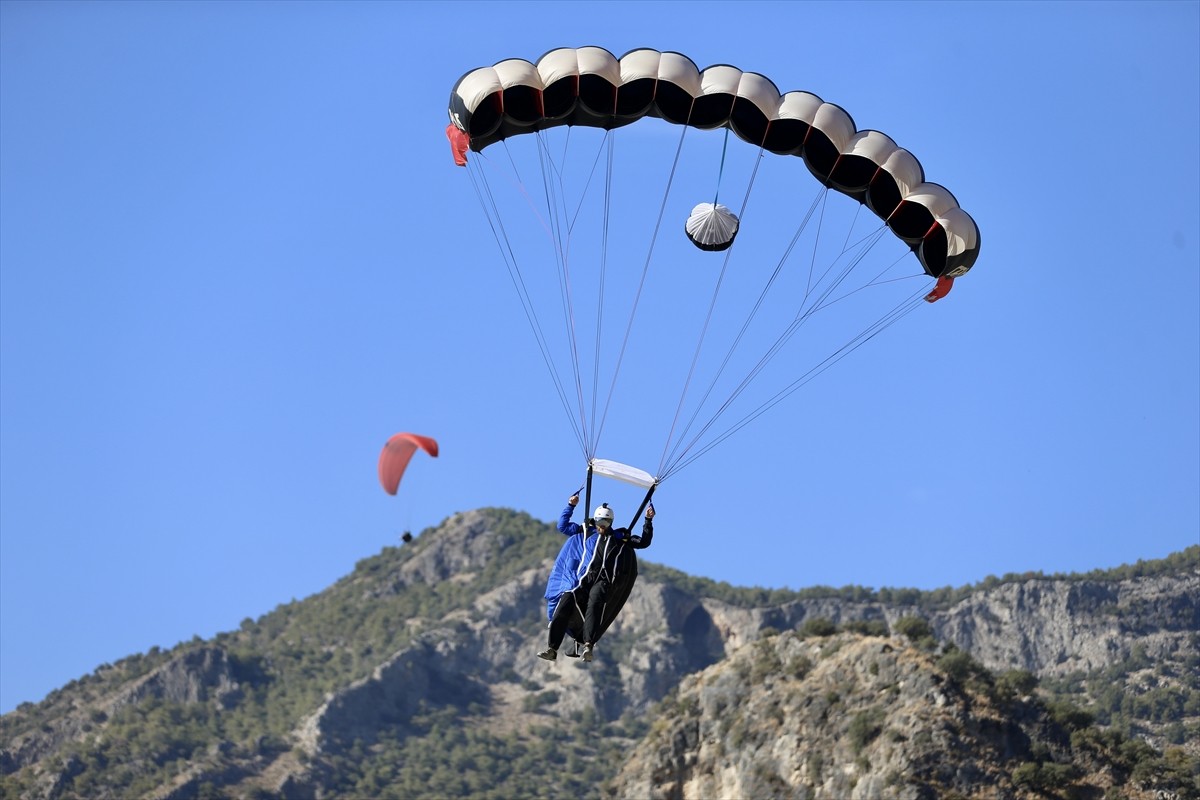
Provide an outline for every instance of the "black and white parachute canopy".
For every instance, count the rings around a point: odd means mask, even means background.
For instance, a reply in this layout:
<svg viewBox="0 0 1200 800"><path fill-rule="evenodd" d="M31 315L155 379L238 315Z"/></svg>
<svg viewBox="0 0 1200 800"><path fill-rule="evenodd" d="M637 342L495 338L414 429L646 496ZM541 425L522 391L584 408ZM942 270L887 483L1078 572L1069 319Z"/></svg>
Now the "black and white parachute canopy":
<svg viewBox="0 0 1200 800"><path fill-rule="evenodd" d="M515 58L467 72L453 88L448 109L452 124L468 138L470 149L477 151L505 138L561 125L578 125L612 129L649 117L702 129L728 128L742 140L776 154L800 156L817 180L863 203L915 252L926 274L936 278L953 278L965 274L977 260L980 243L979 228L946 187L926 181L920 162L883 132L858 129L847 111L803 90L781 93L768 77L719 64L701 70L684 54L637 49L619 58L599 47L553 49L535 63Z"/></svg>

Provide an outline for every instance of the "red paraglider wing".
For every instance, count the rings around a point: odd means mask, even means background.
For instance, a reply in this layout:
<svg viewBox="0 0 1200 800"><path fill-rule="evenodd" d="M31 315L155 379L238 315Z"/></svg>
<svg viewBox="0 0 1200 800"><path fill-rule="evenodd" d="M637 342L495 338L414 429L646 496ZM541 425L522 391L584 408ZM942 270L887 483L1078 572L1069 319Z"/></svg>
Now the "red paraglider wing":
<svg viewBox="0 0 1200 800"><path fill-rule="evenodd" d="M385 445L379 458L378 469L379 480L385 491L392 495L396 494L402 477L417 447L436 459L438 455L438 444L433 438L409 433L399 433L392 436Z"/></svg>

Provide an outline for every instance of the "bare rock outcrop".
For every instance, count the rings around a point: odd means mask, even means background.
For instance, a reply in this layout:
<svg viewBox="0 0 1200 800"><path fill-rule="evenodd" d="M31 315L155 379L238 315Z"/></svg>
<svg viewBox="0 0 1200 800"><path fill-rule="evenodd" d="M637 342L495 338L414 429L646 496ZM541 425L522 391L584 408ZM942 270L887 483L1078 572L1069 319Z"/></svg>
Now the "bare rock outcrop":
<svg viewBox="0 0 1200 800"><path fill-rule="evenodd" d="M937 669L932 656L895 639L850 636L810 639L787 633L746 645L719 664L684 679L645 739L608 788L609 797L683 800L717 797L793 798L798 797L836 797L851 800L885 797L913 800L945 796L1015 798L1026 794L1013 780L1017 768L1028 761L1035 744L1070 769L1072 787L1081 796L1101 796L1115 781L1109 766L1072 754L1065 735L1031 707L999 708L993 699L955 682ZM1125 787L1125 797L1142 797L1138 790Z"/></svg>

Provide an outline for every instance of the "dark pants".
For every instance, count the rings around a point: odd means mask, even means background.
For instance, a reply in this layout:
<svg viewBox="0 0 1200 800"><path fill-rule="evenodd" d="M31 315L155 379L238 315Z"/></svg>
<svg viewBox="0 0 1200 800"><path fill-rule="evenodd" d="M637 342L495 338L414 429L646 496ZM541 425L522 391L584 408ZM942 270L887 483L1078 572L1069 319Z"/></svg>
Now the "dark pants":
<svg viewBox="0 0 1200 800"><path fill-rule="evenodd" d="M551 649L558 650L573 620L578 620L577 603L572 593L568 592L562 595L556 607L555 612L549 624L548 644Z"/></svg>
<svg viewBox="0 0 1200 800"><path fill-rule="evenodd" d="M583 640L585 644L594 644L597 637L597 632L601 626L609 592L609 585L607 581L602 579L597 579L592 584L589 591L583 630Z"/></svg>
<svg viewBox="0 0 1200 800"><path fill-rule="evenodd" d="M604 611L609 592L609 583L602 579L596 579L590 582L586 581L572 591L562 595L549 624L548 645L555 650L559 649L568 630L572 628L579 630L582 621L582 644L593 644L602 623Z"/></svg>

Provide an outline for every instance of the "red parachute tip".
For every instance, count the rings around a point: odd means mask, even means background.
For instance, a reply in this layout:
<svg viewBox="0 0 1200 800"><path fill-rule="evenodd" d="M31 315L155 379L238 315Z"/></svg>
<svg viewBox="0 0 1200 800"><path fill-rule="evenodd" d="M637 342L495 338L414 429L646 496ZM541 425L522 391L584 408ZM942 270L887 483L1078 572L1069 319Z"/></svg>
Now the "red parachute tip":
<svg viewBox="0 0 1200 800"><path fill-rule="evenodd" d="M931 292L924 297L925 302L933 303L946 296L951 290L954 278L942 276L938 278L934 288Z"/></svg>
<svg viewBox="0 0 1200 800"><path fill-rule="evenodd" d="M466 154L469 147L470 140L467 134L452 123L446 127L446 135L451 144L452 154L456 165L461 166L466 166L467 162Z"/></svg>

